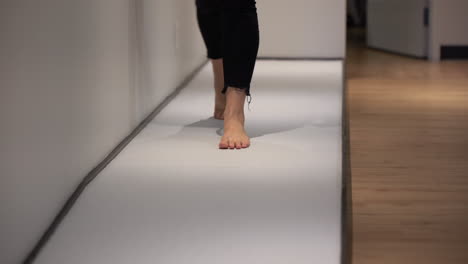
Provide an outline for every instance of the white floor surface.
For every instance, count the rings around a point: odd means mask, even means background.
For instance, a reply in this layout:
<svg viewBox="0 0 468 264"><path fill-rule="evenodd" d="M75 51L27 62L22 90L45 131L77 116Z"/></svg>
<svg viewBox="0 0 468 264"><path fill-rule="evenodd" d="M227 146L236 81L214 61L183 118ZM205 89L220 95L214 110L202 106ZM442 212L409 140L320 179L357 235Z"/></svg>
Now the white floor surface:
<svg viewBox="0 0 468 264"><path fill-rule="evenodd" d="M179 95L120 153L89 186L37 259L37 264L243 264L339 264L341 251L342 120L343 65L341 61L278 61L258 60L251 88L252 97L251 111L246 109L246 129L251 138L251 147L243 150L221 150L217 149L223 121L211 119L214 105L211 65L207 64Z"/></svg>

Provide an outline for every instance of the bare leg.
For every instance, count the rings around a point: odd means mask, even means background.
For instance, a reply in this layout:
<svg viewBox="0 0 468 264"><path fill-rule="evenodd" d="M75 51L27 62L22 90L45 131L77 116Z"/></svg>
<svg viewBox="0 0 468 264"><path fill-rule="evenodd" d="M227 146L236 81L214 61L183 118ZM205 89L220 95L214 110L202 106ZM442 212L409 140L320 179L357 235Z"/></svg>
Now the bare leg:
<svg viewBox="0 0 468 264"><path fill-rule="evenodd" d="M244 104L246 95L244 90L232 87L228 87L226 94L226 107L224 113L224 134L219 144L219 148L224 149L230 148L231 149L237 149L246 148L250 146L250 140L246 133L244 129L245 116L244 115Z"/></svg>
<svg viewBox="0 0 468 264"><path fill-rule="evenodd" d="M224 118L224 113L226 105L226 95L222 94L222 90L224 85L223 60L222 57L221 59L213 59L211 60L213 68L214 77L215 99L214 118L217 119L223 120Z"/></svg>

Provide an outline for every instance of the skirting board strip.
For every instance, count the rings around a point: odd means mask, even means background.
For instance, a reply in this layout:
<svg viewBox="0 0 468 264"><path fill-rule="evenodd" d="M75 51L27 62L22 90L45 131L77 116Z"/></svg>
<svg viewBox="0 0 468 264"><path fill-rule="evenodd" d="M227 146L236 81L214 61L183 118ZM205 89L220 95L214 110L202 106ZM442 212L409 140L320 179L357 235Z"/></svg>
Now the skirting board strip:
<svg viewBox="0 0 468 264"><path fill-rule="evenodd" d="M341 218L341 264L351 264L353 256L353 223L352 188L351 152L350 133L350 111L348 102L349 96L349 91L347 81L346 58L343 62L343 79L342 90L343 88L342 97L342 169Z"/></svg>
<svg viewBox="0 0 468 264"><path fill-rule="evenodd" d="M452 59L468 59L468 46L455 46L443 45L445 46L441 46L441 60Z"/></svg>

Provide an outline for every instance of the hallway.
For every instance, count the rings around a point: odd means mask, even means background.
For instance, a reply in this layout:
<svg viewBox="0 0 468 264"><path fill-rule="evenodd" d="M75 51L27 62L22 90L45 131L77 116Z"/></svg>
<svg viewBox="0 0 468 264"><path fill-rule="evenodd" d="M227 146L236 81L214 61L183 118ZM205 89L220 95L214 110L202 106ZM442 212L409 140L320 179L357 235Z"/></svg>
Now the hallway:
<svg viewBox="0 0 468 264"><path fill-rule="evenodd" d="M392 264L396 263L455 264L468 263L468 152L468 61L443 61L438 64L365 48L363 31L349 30L347 68L353 185L353 222L354 235L353 264Z"/></svg>

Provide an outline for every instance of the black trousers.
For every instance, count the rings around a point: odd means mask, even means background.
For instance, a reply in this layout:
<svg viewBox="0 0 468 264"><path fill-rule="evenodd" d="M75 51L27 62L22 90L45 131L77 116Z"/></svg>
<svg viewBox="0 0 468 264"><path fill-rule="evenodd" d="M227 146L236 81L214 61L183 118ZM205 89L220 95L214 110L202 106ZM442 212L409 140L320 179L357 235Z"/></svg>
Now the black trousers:
<svg viewBox="0 0 468 264"><path fill-rule="evenodd" d="M207 57L211 59L218 59L223 58L224 81L224 87L222 91L224 94L228 87L232 87L244 89L247 96L250 96L250 84L252 79L258 51L259 43L259 30L257 13L255 0L196 0L197 14L197 21L205 44L207 49Z"/></svg>

